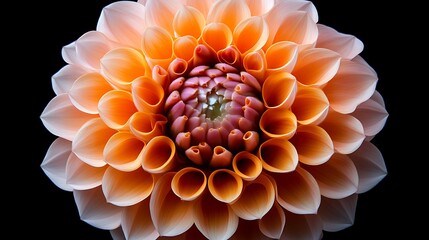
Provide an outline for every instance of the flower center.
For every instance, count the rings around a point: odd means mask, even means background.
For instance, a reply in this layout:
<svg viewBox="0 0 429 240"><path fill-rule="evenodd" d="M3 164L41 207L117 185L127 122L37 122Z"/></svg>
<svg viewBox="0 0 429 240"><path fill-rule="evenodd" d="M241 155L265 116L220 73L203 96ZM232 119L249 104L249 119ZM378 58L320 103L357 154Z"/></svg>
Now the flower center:
<svg viewBox="0 0 429 240"><path fill-rule="evenodd" d="M175 143L192 162L201 165L209 165L215 167L221 167L228 166L231 162L233 154L242 151L253 151L259 143L258 124L260 116L264 110L263 104L260 100L260 84L254 77L246 72L241 72L237 69L225 63L219 63L212 67L201 65L194 68L173 80L168 89L169 93L165 106L170 125L170 134Z"/></svg>

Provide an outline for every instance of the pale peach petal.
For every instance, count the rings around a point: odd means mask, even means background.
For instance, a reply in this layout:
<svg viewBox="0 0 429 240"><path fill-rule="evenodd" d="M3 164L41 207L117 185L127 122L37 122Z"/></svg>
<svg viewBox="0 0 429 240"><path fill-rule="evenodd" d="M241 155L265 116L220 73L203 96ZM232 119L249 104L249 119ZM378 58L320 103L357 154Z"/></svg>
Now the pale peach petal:
<svg viewBox="0 0 429 240"><path fill-rule="evenodd" d="M269 238L262 233L259 229L258 222L257 220L253 220L249 221L250 220L239 219L239 222L238 227L234 234L229 240L240 240L244 239L265 240L270 240L273 238Z"/></svg>
<svg viewBox="0 0 429 240"><path fill-rule="evenodd" d="M319 165L324 163L329 160L334 152L334 146L332 141L328 133L322 128L318 126L310 125L302 125L297 128L296 133L290 141L295 147L298 153L298 157L300 162L308 165Z"/></svg>
<svg viewBox="0 0 429 240"><path fill-rule="evenodd" d="M122 215L121 224L123 231L125 239L134 240L145 239L149 240L153 240L158 239L159 235L154 226L151 218L149 204L149 198L146 199L135 205L125 208L125 209Z"/></svg>
<svg viewBox="0 0 429 240"><path fill-rule="evenodd" d="M184 201L175 195L171 188L172 180L175 174L174 172L170 172L163 175L156 183L150 198L150 211L153 223L160 236L176 236L188 230L194 222L192 202L188 201Z"/></svg>
<svg viewBox="0 0 429 240"><path fill-rule="evenodd" d="M387 171L383 156L376 146L369 142L364 141L360 148L351 154L349 155L356 167L359 177L359 181L357 193L363 193L371 189L376 185L387 175Z"/></svg>
<svg viewBox="0 0 429 240"><path fill-rule="evenodd" d="M239 197L242 192L243 186L243 182L241 178L234 172L230 170L226 169L217 169L211 173L208 179L208 188L213 197L222 202L226 203L230 203L234 201Z"/></svg>
<svg viewBox="0 0 429 240"><path fill-rule="evenodd" d="M83 124L96 117L96 115L92 115L82 112L75 107L70 100L68 94L60 94L52 99L45 108L40 117L42 122L47 129L53 134L71 141L74 139L76 134Z"/></svg>
<svg viewBox="0 0 429 240"><path fill-rule="evenodd" d="M365 62L363 60L359 61L351 60L353 61L343 60L340 65L337 74L323 89L329 100L332 108L337 111L343 113L350 113L354 111L358 105L370 98L373 94L375 90L378 78L373 69Z"/></svg>
<svg viewBox="0 0 429 240"><path fill-rule="evenodd" d="M120 89L130 90L133 80L139 77L144 76L150 76L151 73L149 68L143 55L138 51L132 48L117 48L113 50L108 52L101 60L101 67L102 71L107 77L106 79L113 85Z"/></svg>
<svg viewBox="0 0 429 240"><path fill-rule="evenodd" d="M262 85L265 80L265 74L267 66L266 60L265 58L265 54L263 50L258 50L260 51L252 52L248 53L243 59L243 66L247 73L248 73L255 77L259 82Z"/></svg>
<svg viewBox="0 0 429 240"><path fill-rule="evenodd" d="M286 222L286 220L283 208L276 202L275 201L272 207L259 221L259 228L260 230L265 236L276 239L280 239L280 237L284 229Z"/></svg>
<svg viewBox="0 0 429 240"><path fill-rule="evenodd" d="M69 92L70 100L73 104L77 108L82 111L91 114L98 114L98 103L100 99L104 94L113 89L101 74L93 72L85 74L78 78L73 84Z"/></svg>
<svg viewBox="0 0 429 240"><path fill-rule="evenodd" d="M108 140L105 146L103 153L105 162L111 166L121 171L127 171L125 172L133 171L140 167L142 162L139 156L145 145L145 143L138 139L132 134L128 132L117 132Z"/></svg>
<svg viewBox="0 0 429 240"><path fill-rule="evenodd" d="M231 44L233 40L233 36L232 32L228 27L228 26L222 23L211 23L207 25L206 25L203 31L202 35L201 40L204 44L208 46L215 52L217 52L227 47Z"/></svg>
<svg viewBox="0 0 429 240"><path fill-rule="evenodd" d="M244 20L239 23L235 28L233 32L233 41L234 43L242 54L245 55L250 52L252 52L261 49L265 44L268 38L269 30L267 24L263 18L259 16L255 16Z"/></svg>
<svg viewBox="0 0 429 240"><path fill-rule="evenodd" d="M267 74L273 74L279 72L291 72L295 65L297 60L298 54L298 45L292 42L284 41L280 41L270 46L267 50L265 55L267 66Z"/></svg>
<svg viewBox="0 0 429 240"><path fill-rule="evenodd" d="M305 50L299 52L298 60L294 69L292 73L296 78L299 82L305 85L313 85L320 86L330 81L335 75L339 69L341 57L336 53L330 50L326 49L321 49L314 48Z"/></svg>
<svg viewBox="0 0 429 240"><path fill-rule="evenodd" d="M271 10L275 3L275 0L246 0L248 6L250 10L252 16L259 16L264 14Z"/></svg>
<svg viewBox="0 0 429 240"><path fill-rule="evenodd" d="M142 165L145 170L151 173L163 173L170 170L173 167L176 160L176 148L174 142L169 138L165 136L157 136L147 143L142 152L140 156L142 160Z"/></svg>
<svg viewBox="0 0 429 240"><path fill-rule="evenodd" d="M130 131L139 139L145 143L147 143L153 138L157 136L164 135L165 130L165 126L168 122L167 118L163 115L159 114L154 114L143 112L136 112L130 119L129 125L130 127Z"/></svg>
<svg viewBox="0 0 429 240"><path fill-rule="evenodd" d="M207 19L208 23L216 22L225 24L229 27L232 32L238 24L243 20L249 18L251 15L250 10L245 0L221 0L215 2L211 7L208 14Z"/></svg>
<svg viewBox="0 0 429 240"><path fill-rule="evenodd" d="M351 160L347 155L336 153L327 162L317 166L302 166L317 180L320 190L321 194L326 197L334 199L339 199L344 198L356 193L358 185L358 173L355 166Z"/></svg>
<svg viewBox="0 0 429 240"><path fill-rule="evenodd" d="M126 240L126 238L123 231L121 226L120 226L117 228L109 231L111 236L113 240Z"/></svg>
<svg viewBox="0 0 429 240"><path fill-rule="evenodd" d="M158 240L203 240L207 239L205 237L198 229L195 225L192 225L187 231L181 234L176 236L166 237L159 237Z"/></svg>
<svg viewBox="0 0 429 240"><path fill-rule="evenodd" d="M109 128L100 118L96 118L89 121L82 126L74 139L72 143L72 149L75 154L83 161L88 164L95 167L101 167L107 164L104 160L103 151L106 144L111 136L118 131Z"/></svg>
<svg viewBox="0 0 429 240"><path fill-rule="evenodd" d="M120 1L118 2L114 2L103 8L102 12L97 24L97 31L104 33L107 37L115 41L128 46L138 49L140 46L142 35L146 25L145 22L145 7L141 4L135 2L125 1Z"/></svg>
<svg viewBox="0 0 429 240"><path fill-rule="evenodd" d="M364 131L362 124L354 117L350 115L346 115L342 114L332 111L330 111L324 122L322 122L320 126L326 130L330 136L332 140L334 145L334 149L338 152L343 154L347 154L351 153L357 149L361 145L365 138Z"/></svg>
<svg viewBox="0 0 429 240"><path fill-rule="evenodd" d="M131 116L138 110L134 104L132 95L128 91L118 90L111 90L102 96L98 104L98 108L99 114L101 118L110 128L119 130L127 128L128 121Z"/></svg>
<svg viewBox="0 0 429 240"><path fill-rule="evenodd" d="M146 172L141 168L137 168L136 170L129 172L124 172L116 169L110 166L106 171L102 180L102 189L107 201L117 206L130 206L138 203L142 201L148 197L152 192L154 185L154 179L151 173Z"/></svg>
<svg viewBox="0 0 429 240"><path fill-rule="evenodd" d="M285 174L272 175L277 183L277 201L282 207L291 212L298 214L315 214L319 207L321 199L320 192L318 185L316 181L312 176L312 175L305 170L297 166L296 171Z"/></svg>
<svg viewBox="0 0 429 240"><path fill-rule="evenodd" d="M142 112L155 113L159 113L163 109L164 91L161 85L156 81L151 78L141 77L134 80L132 84L132 98L137 109Z"/></svg>
<svg viewBox="0 0 429 240"><path fill-rule="evenodd" d="M295 77L289 73L285 72L279 72L268 77L263 84L262 89L262 96L264 103L267 108L288 108L292 105L297 89L297 85Z"/></svg>
<svg viewBox="0 0 429 240"><path fill-rule="evenodd" d="M323 225L323 230L331 232L334 232L342 230L351 226L354 224L355 214L357 203L358 197L356 193L346 198L340 199L336 199L322 198L321 204L318 213L322 221Z"/></svg>
<svg viewBox="0 0 429 240"><path fill-rule="evenodd" d="M351 114L355 117L361 122L364 128L364 132L366 136L374 136L381 131L385 124L389 115L386 110L384 106L384 102L377 101L376 97L372 97L366 101L357 106L356 110Z"/></svg>
<svg viewBox="0 0 429 240"><path fill-rule="evenodd" d="M71 88L73 84L78 78L88 72L86 70L78 65L74 64L69 64L67 65L66 65L62 68L56 73L52 76L52 87L56 95L59 95L63 93L67 93Z"/></svg>
<svg viewBox="0 0 429 240"><path fill-rule="evenodd" d="M237 228L239 223L239 219L233 211L228 204L219 201L213 197L210 193L207 192L198 198L194 206L194 215L195 225L204 236L209 239L214 239L218 240L223 239L228 239L233 235Z"/></svg>
<svg viewBox="0 0 429 240"><path fill-rule="evenodd" d="M177 172L172 180L171 188L174 193L181 199L187 201L193 201L203 193L206 187L207 183L207 179L205 173L199 169L191 167L186 167Z"/></svg>
<svg viewBox="0 0 429 240"><path fill-rule="evenodd" d="M177 12L174 18L173 23L173 28L176 36L184 36L188 35L192 36L196 39L200 37L203 29L205 25L205 18L203 14L194 7L186 6L182 6Z"/></svg>
<svg viewBox="0 0 429 240"><path fill-rule="evenodd" d="M291 213L285 210L287 222L286 226L282 235L280 239L299 239L314 240L318 240L322 239L323 233L322 222L319 216L314 214L308 215L304 215Z"/></svg>
<svg viewBox="0 0 429 240"><path fill-rule="evenodd" d="M78 210L81 219L87 223L95 227L105 230L112 230L120 226L123 208L114 205L107 202L100 187L99 187L88 190L74 190L73 193L74 197Z"/></svg>
<svg viewBox="0 0 429 240"><path fill-rule="evenodd" d="M275 189L270 179L264 175L261 175L253 181L246 183L243 189L242 193L238 199L230 205L233 210L237 215L239 217L246 220L253 220L260 219L266 215L269 212L273 205L275 200Z"/></svg>
<svg viewBox="0 0 429 240"><path fill-rule="evenodd" d="M297 122L304 125L312 124L316 125L322 122L328 113L329 107L329 101L323 91L319 88L313 87L308 87L302 86L299 87L292 106L291 111L295 114L297 118Z"/></svg>
<svg viewBox="0 0 429 240"><path fill-rule="evenodd" d="M81 160L72 152L67 160L66 171L67 184L77 190L85 190L97 187L102 184L102 179L107 167L94 167L85 163Z"/></svg>
<svg viewBox="0 0 429 240"><path fill-rule="evenodd" d="M174 40L173 46L174 54L177 58L181 58L189 63L191 63L194 57L195 50L198 44L198 43L197 39L191 36L182 36L184 37L179 37Z"/></svg>
<svg viewBox="0 0 429 240"><path fill-rule="evenodd" d="M100 32L94 31L90 31L81 36L76 42L76 55L79 60L81 65L89 69L97 70L101 67L100 63L100 59L108 52L113 48L113 44L105 35Z"/></svg>
<svg viewBox="0 0 429 240"><path fill-rule="evenodd" d="M318 39L316 45L317 48L326 48L334 51L340 54L342 58L348 59L352 59L362 52L364 48L362 41L352 35L341 33L330 27L321 24L317 24L319 33Z"/></svg>
<svg viewBox="0 0 429 240"><path fill-rule="evenodd" d="M300 45L313 45L316 41L318 36L318 32L317 25L313 20L310 15L306 12L301 11L297 11L291 13L286 16L280 24L274 35L273 42L274 43L282 41L288 41L296 43Z"/></svg>
<svg viewBox="0 0 429 240"><path fill-rule="evenodd" d="M156 65L160 65L162 68L167 69L169 64L173 58L173 41L172 37L169 32L162 28L158 27L150 27L145 30L143 35L142 44L142 50L146 57L146 59L150 67L152 68ZM165 2L165 0L161 0L160 2ZM157 0L151 2L159 2Z"/></svg>
<svg viewBox="0 0 429 240"><path fill-rule="evenodd" d="M73 42L63 47L61 52L62 56L62 57L66 63L76 65L81 65L81 60L77 57L76 50L76 41Z"/></svg>
<svg viewBox="0 0 429 240"><path fill-rule="evenodd" d="M232 163L232 166L235 173L240 176L243 180L249 181L253 181L255 179L261 174L262 170L262 163L260 159L258 157L247 151L243 151L238 153L234 156Z"/></svg>
<svg viewBox="0 0 429 240"><path fill-rule="evenodd" d="M210 8L213 4L214 1L215 3L215 0L186 0L186 4L187 6L191 6L197 9L202 13L204 17L206 17L208 13Z"/></svg>
<svg viewBox="0 0 429 240"><path fill-rule="evenodd" d="M262 165L264 169L270 172L281 173L285 173L293 171L296 169L298 162L298 154L294 146L288 141L283 139L278 139L274 138L266 141L261 144L258 151L258 158L262 161Z"/></svg>
<svg viewBox="0 0 429 240"><path fill-rule="evenodd" d="M182 4L180 1L174 0L147 0L146 5L145 3L146 22L148 26L156 26L163 29L167 30L171 34L173 34L173 20L175 15L177 11L181 8Z"/></svg>
<svg viewBox="0 0 429 240"><path fill-rule="evenodd" d="M271 138L283 138L287 139L291 138L294 134L296 130L297 126L297 121L296 117L293 112L285 109L280 109L272 108L274 109L269 109L265 111L262 115L260 119L259 126L263 133L267 136Z"/></svg>
<svg viewBox="0 0 429 240"><path fill-rule="evenodd" d="M60 188L66 191L71 191L74 189L66 183L66 167L67 161L71 152L71 146L72 148L71 142L62 138L57 138L50 146L41 164L41 167L44 172L55 185Z"/></svg>
<svg viewBox="0 0 429 240"><path fill-rule="evenodd" d="M385 103L383 98L381 94L376 90L375 91L373 95L372 95L370 99L371 99L376 102L380 105L384 107L385 107ZM356 57L355 60L358 60L358 57Z"/></svg>

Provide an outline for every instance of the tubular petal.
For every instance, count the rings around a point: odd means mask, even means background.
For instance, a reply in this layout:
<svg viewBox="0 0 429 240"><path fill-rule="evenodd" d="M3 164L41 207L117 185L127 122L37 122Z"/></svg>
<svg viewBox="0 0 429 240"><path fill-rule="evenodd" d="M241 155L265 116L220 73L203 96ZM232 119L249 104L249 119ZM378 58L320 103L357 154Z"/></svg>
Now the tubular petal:
<svg viewBox="0 0 429 240"><path fill-rule="evenodd" d="M170 82L168 71L163 68L157 65L158 66L154 66L152 70L152 79L163 87L164 90L168 89L168 85L170 84Z"/></svg>
<svg viewBox="0 0 429 240"><path fill-rule="evenodd" d="M283 139L278 139L274 138L266 141L260 145L258 152L258 158L262 161L262 165L264 169L270 172L281 173L285 173L293 171L296 169L298 162L298 155L296 150L294 146L288 141Z"/></svg>
<svg viewBox="0 0 429 240"><path fill-rule="evenodd" d="M259 135L257 132L253 131L248 131L243 135L244 147L245 151L252 152L256 149L259 143Z"/></svg>
<svg viewBox="0 0 429 240"><path fill-rule="evenodd" d="M173 166L175 162L176 154L176 150L174 142L169 138L165 136L158 136L149 141L148 143L143 149L141 156L143 169L151 173L163 173L170 170Z"/></svg>
<svg viewBox="0 0 429 240"><path fill-rule="evenodd" d="M166 30L171 34L173 34L173 20L176 13L181 7L182 5L180 1L174 0L147 0L145 7L146 7L145 12L146 22L148 26L157 26Z"/></svg>
<svg viewBox="0 0 429 240"><path fill-rule="evenodd" d="M217 56L220 61L224 63L228 64L237 68L239 68L241 64L241 55L239 51L235 45L230 45L232 46L227 47L224 49L217 52Z"/></svg>
<svg viewBox="0 0 429 240"><path fill-rule="evenodd" d="M286 211L285 211L287 222L286 226L282 235L280 239L299 239L318 240L322 239L323 233L322 222L319 216L314 214L306 215L296 214Z"/></svg>
<svg viewBox="0 0 429 240"><path fill-rule="evenodd" d="M243 182L241 178L234 172L230 170L226 169L217 169L211 173L208 179L208 188L213 197L222 202L226 203L230 203L234 201L239 197L242 192L243 186Z"/></svg>
<svg viewBox="0 0 429 240"><path fill-rule="evenodd" d="M150 173L146 172L141 168L137 168L136 170L129 172L125 172L109 167L106 171L102 180L102 189L105 196L108 202L113 204L117 206L130 206L138 203L142 201L148 197L152 192L154 185L154 178Z"/></svg>
<svg viewBox="0 0 429 240"><path fill-rule="evenodd" d="M259 82L261 86L265 80L265 74L267 66L264 51L260 50L259 51L253 52L248 53L243 59L243 66L247 73L252 74L250 75L254 76Z"/></svg>
<svg viewBox="0 0 429 240"><path fill-rule="evenodd" d="M188 63L186 60L179 58L175 58L170 64L168 68L168 71L170 75L170 78L173 79L179 77L184 74L188 69ZM193 53L193 48L192 51Z"/></svg>
<svg viewBox="0 0 429 240"><path fill-rule="evenodd" d="M248 6L250 10L252 16L259 16L264 14L270 10L271 10L275 3L275 0L246 0Z"/></svg>
<svg viewBox="0 0 429 240"><path fill-rule="evenodd" d="M172 37L169 32L162 28L156 27L150 27L145 30L143 37L142 44L142 49L151 68L152 68L156 65L160 65L162 68L167 69L168 65L171 61L173 57L173 41ZM161 0L160 2L165 2L165 0ZM153 2L157 2L159 1L150 1Z"/></svg>
<svg viewBox="0 0 429 240"><path fill-rule="evenodd" d="M330 106L335 110L341 113L350 113L354 111L358 105L370 98L373 94L375 90L378 77L374 71L367 63L362 60L356 61L342 60L337 74L323 89L330 102Z"/></svg>
<svg viewBox="0 0 429 240"><path fill-rule="evenodd" d="M188 230L194 222L194 218L192 208L192 202L188 201L183 201L175 195L171 188L172 180L175 174L174 172L170 172L163 175L156 183L150 198L150 211L153 223L160 236L176 236Z"/></svg>
<svg viewBox="0 0 429 240"><path fill-rule="evenodd" d="M205 18L203 14L194 7L186 6L182 6L177 12L174 18L173 22L173 26L176 36L184 36L188 35L192 36L197 39L199 38L205 25Z"/></svg>
<svg viewBox="0 0 429 240"><path fill-rule="evenodd" d="M135 170L141 166L141 160L139 156L141 153L145 145L145 143L136 138L134 135L128 132L117 132L107 142L103 152L104 157L104 161L113 167L121 171L131 172Z"/></svg>
<svg viewBox="0 0 429 240"><path fill-rule="evenodd" d="M72 152L68 158L65 172L67 181L67 184L76 190L85 190L97 187L102 184L102 179L107 167L94 167L85 163L81 160Z"/></svg>
<svg viewBox="0 0 429 240"><path fill-rule="evenodd" d="M292 42L285 41L281 41L272 45L267 49L265 57L267 64L267 73L271 74L283 71L284 72L291 72L295 65L297 60L298 54L298 45Z"/></svg>
<svg viewBox="0 0 429 240"><path fill-rule="evenodd" d="M146 25L145 20L145 7L142 5L135 2L123 1L115 2L103 8L102 12L97 24L97 31L104 33L108 38L120 43L137 49L140 47L141 39L144 30Z"/></svg>
<svg viewBox="0 0 429 240"><path fill-rule="evenodd" d="M87 71L87 70L78 65L73 64L70 64L66 65L53 75L51 80L52 84L52 87L56 95L59 95L63 93L67 93L71 88L73 84L78 78L88 72Z"/></svg>
<svg viewBox="0 0 429 240"><path fill-rule="evenodd" d="M336 75L340 65L341 56L336 53L330 50L326 49L322 49L312 48L300 52L298 58L296 65L292 73L296 78L299 82L305 85L316 86L320 86L328 82Z"/></svg>
<svg viewBox="0 0 429 240"><path fill-rule="evenodd" d="M215 2L211 7L208 14L207 19L207 23L217 22L226 24L232 32L235 28L242 20L247 19L251 16L250 10L245 0L221 0Z"/></svg>
<svg viewBox="0 0 429 240"><path fill-rule="evenodd" d="M332 111L330 111L328 115L324 121L320 125L330 136L332 140L334 145L334 149L338 152L344 154L348 154L354 152L361 145L365 138L364 131L362 124L357 119L350 115L345 115Z"/></svg>
<svg viewBox="0 0 429 240"><path fill-rule="evenodd" d="M262 96L264 103L267 108L288 108L292 105L297 89L297 85L295 77L289 73L285 72L281 72L274 74L267 77L263 84L262 89Z"/></svg>
<svg viewBox="0 0 429 240"><path fill-rule="evenodd" d="M196 164L201 165L205 162L204 161L200 151L198 147L197 146L193 146L189 148L185 151L185 154L188 158L190 160Z"/></svg>
<svg viewBox="0 0 429 240"><path fill-rule="evenodd" d="M160 84L153 79L144 77L141 77L134 80L132 84L132 95L133 101L137 109L142 112L155 113L160 113L163 108L164 93L165 95L164 90Z"/></svg>
<svg viewBox="0 0 429 240"><path fill-rule="evenodd" d="M268 38L269 30L267 24L263 18L259 16L255 16L244 20L239 23L235 28L233 32L233 37L234 43L243 56L250 52L252 52L261 49L265 44Z"/></svg>
<svg viewBox="0 0 429 240"><path fill-rule="evenodd" d="M81 36L76 42L76 57L80 60L80 64L87 68L94 70L100 69L100 59L108 52L112 49L112 44L110 41L103 33L95 31L90 31Z"/></svg>
<svg viewBox="0 0 429 240"><path fill-rule="evenodd" d="M303 166L316 180L318 182L321 194L326 197L334 199L339 199L344 198L356 193L358 185L358 173L355 166L351 160L348 156L336 153L327 162L317 166Z"/></svg>
<svg viewBox="0 0 429 240"><path fill-rule="evenodd" d="M147 143L153 138L157 136L163 135L165 131L165 126L168 122L167 118L163 115L159 114L154 114L143 112L136 112L130 119L129 125L131 133L132 133L139 139L145 143Z"/></svg>
<svg viewBox="0 0 429 240"><path fill-rule="evenodd" d="M143 55L138 51L132 48L116 48L105 55L101 60L101 64L102 72L107 76L107 80L113 85L121 89L130 90L133 80L137 78L142 76L146 76L150 75L150 70Z"/></svg>
<svg viewBox="0 0 429 240"><path fill-rule="evenodd" d="M319 215L322 221L323 225L323 230L331 232L334 232L342 230L351 226L354 224L355 214L357 203L358 197L356 193L346 198L340 199L336 199L322 198L321 204L319 210Z"/></svg>
<svg viewBox="0 0 429 240"><path fill-rule="evenodd" d="M154 226L151 218L149 204L149 200L147 197L146 199L135 205L127 207L123 212L121 221L121 225L126 239L132 240L145 239L149 240L153 240L158 239L159 235Z"/></svg>
<svg viewBox="0 0 429 240"><path fill-rule="evenodd" d="M87 122L97 116L93 115L82 112L75 107L70 100L68 94L60 94L52 99L45 108L40 117L42 122L47 129L53 134L71 141L74 139L76 134L81 127Z"/></svg>
<svg viewBox="0 0 429 240"><path fill-rule="evenodd" d="M58 138L53 141L48 150L41 164L41 167L44 172L55 185L60 188L66 191L71 191L74 189L66 183L66 167L67 161L71 152L72 147L71 142L62 138Z"/></svg>
<svg viewBox="0 0 429 240"><path fill-rule="evenodd" d="M317 25L313 20L310 15L306 12L301 11L297 11L289 14L284 18L279 27L276 31L273 39L273 43L284 41L288 41L296 43L300 45L313 45L316 41L318 36L318 32Z"/></svg>
<svg viewBox="0 0 429 240"><path fill-rule="evenodd" d="M282 207L291 212L297 214L313 214L317 213L321 200L320 191L317 183L313 176L305 170L297 166L296 171L285 174L277 174L273 176L277 184L277 201Z"/></svg>
<svg viewBox="0 0 429 240"><path fill-rule="evenodd" d="M262 164L260 159L256 156L251 153L246 151L242 151L242 152L237 153L234 157L232 161L232 165L234 172L238 175L244 180L248 181L252 181L254 180L261 174L262 170Z"/></svg>
<svg viewBox="0 0 429 240"><path fill-rule="evenodd" d="M87 73L76 80L72 86L69 93L70 101L80 110L87 113L92 114L98 114L98 103L100 99L104 94L113 89L106 80L105 80L103 76L97 73Z"/></svg>
<svg viewBox="0 0 429 240"><path fill-rule="evenodd" d="M264 175L261 175L253 181L246 183L242 193L236 201L230 205L231 207L237 215L239 217L246 220L254 220L263 218L268 211L269 212L273 205L275 200L275 189L270 179Z"/></svg>
<svg viewBox="0 0 429 240"><path fill-rule="evenodd" d="M351 154L349 155L351 159L355 165L359 176L359 181L357 193L363 193L371 189L376 185L387 175L387 171L382 154L381 153L376 146L369 142L364 141L360 148Z"/></svg>
<svg viewBox="0 0 429 240"><path fill-rule="evenodd" d="M93 189L87 190L74 190L73 193L74 197L78 210L81 219L87 223L95 227L105 230L112 230L120 226L123 208L113 205L107 202L103 194L101 187L98 187Z"/></svg>
<svg viewBox="0 0 429 240"><path fill-rule="evenodd" d="M137 110L134 104L133 98L131 94L127 91L119 90L111 90L102 96L98 104L98 108L100 117L110 128L120 130L126 128L129 119Z"/></svg>
<svg viewBox="0 0 429 240"><path fill-rule="evenodd" d="M196 226L199 230L206 238L211 239L217 240L226 239L230 238L234 233L238 227L239 219L233 211L228 204L221 202L216 199L209 193L205 192L201 197L197 199L195 204L193 213Z"/></svg>
<svg viewBox="0 0 429 240"><path fill-rule="evenodd" d="M228 150L221 146L216 146L213 150L213 155L210 161L210 166L215 167L223 167L228 166L231 162L233 158L233 157L232 153Z"/></svg>
<svg viewBox="0 0 429 240"><path fill-rule="evenodd" d="M186 167L177 172L174 176L172 180L171 187L172 191L181 199L187 201L193 201L203 193L205 189L207 184L207 180L206 176L204 172L196 168L190 167Z"/></svg>
<svg viewBox="0 0 429 240"><path fill-rule="evenodd" d="M327 114L329 109L329 101L324 93L320 88L312 87L306 87L302 86L304 87L299 87L294 101L291 110L296 115L298 123L305 125L312 124L316 125L323 121Z"/></svg>
<svg viewBox="0 0 429 240"><path fill-rule="evenodd" d="M267 109L262 115L260 119L259 126L262 131L266 135L271 138L283 138L287 139L291 138L294 134L296 130L297 126L297 121L296 117L293 112L285 109Z"/></svg>
<svg viewBox="0 0 429 240"><path fill-rule="evenodd" d="M206 25L204 29L202 34L201 39L203 43L211 48L215 53L227 47L231 44L233 40L233 36L232 32L228 27L228 26L222 23L211 23L207 25Z"/></svg>
<svg viewBox="0 0 429 240"><path fill-rule="evenodd" d="M260 230L265 236L276 239L280 239L282 233L284 229L286 222L286 220L283 208L275 201L271 208L259 221L259 228Z"/></svg>
<svg viewBox="0 0 429 240"><path fill-rule="evenodd" d="M79 131L74 139L72 143L72 151L83 161L92 166L97 167L101 167L107 164L104 160L103 151L106 144L112 135L114 135L117 131L110 128L99 118L96 118L89 121L81 127Z"/></svg>
<svg viewBox="0 0 429 240"><path fill-rule="evenodd" d="M189 63L191 63L194 57L195 48L196 48L198 44L197 39L191 36L182 36L184 37L179 37L174 40L173 44L173 48L174 54L177 58L181 58Z"/></svg>
<svg viewBox="0 0 429 240"><path fill-rule="evenodd" d="M298 153L298 157L300 162L308 165L319 165L324 163L330 159L334 152L334 146L332 141L328 133L322 128L318 126L310 125L302 125L297 128L296 133L290 141L295 147Z"/></svg>
<svg viewBox="0 0 429 240"><path fill-rule="evenodd" d="M367 136L374 136L381 131L385 124L389 115L386 110L382 102L377 101L376 97L371 97L371 98L357 106L356 110L351 114L355 117L361 122L364 128L364 134Z"/></svg>

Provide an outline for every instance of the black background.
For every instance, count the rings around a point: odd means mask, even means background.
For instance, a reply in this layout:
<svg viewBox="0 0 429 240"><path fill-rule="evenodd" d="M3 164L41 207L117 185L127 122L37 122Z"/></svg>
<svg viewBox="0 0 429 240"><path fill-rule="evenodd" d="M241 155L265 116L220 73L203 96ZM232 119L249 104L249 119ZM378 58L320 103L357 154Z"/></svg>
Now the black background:
<svg viewBox="0 0 429 240"><path fill-rule="evenodd" d="M39 239L110 239L110 232L97 229L80 220L72 193L57 188L44 174L40 167L42 161L49 146L55 137L44 128L39 118L45 106L54 96L51 85L51 76L65 65L61 57L61 48L75 40L87 31L94 30L102 8L113 1L89 0L76 0L48 3L32 2L9 8L14 16L4 23L10 34L4 34L3 52L11 51L5 71L14 75L3 82L11 84L2 92L17 95L16 99L5 98L7 124L5 130L12 141L8 141L9 147L2 152L13 152L12 156L5 159L13 165L3 168L3 185L9 194L4 194L4 208L10 217L4 218L7 222L5 231L17 237L28 236ZM423 136L423 130L425 123L421 121L425 103L416 89L422 88L423 79L418 73L420 68L410 53L424 54L424 41L419 40L419 31L413 30L418 22L417 15L418 6L395 5L394 1L378 1L376 6L372 0L336 0L324 1L313 1L319 12L319 22L332 27L341 32L348 33L356 36L364 42L365 48L361 55L377 71L379 78L377 89L383 96L390 116L384 129L372 141L383 153L388 171L387 177L369 192L359 195L358 203L354 225L340 232L332 233L324 233L324 239L367 239L388 238L394 236L406 236L410 238L417 236L427 221L419 221L416 217L425 217L426 209L422 196L428 189L420 172L428 159L420 153L425 150L419 147L428 141L416 139L417 133ZM10 100L24 101L12 106Z"/></svg>

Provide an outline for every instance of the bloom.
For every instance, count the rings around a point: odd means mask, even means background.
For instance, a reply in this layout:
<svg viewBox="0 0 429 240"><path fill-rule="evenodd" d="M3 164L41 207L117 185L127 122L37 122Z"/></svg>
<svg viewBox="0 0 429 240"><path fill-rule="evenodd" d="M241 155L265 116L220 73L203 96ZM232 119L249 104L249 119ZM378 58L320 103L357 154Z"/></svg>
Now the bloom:
<svg viewBox="0 0 429 240"><path fill-rule="evenodd" d="M52 143L42 164L42 168L55 184L65 190L72 191L82 220L96 227L112 231L112 236L124 235L128 239L186 235L218 239L241 239L249 236L276 238L320 238L322 231L338 231L353 224L357 195L371 189L386 175L386 168L381 154L370 141L383 127L387 117L383 99L375 89L377 81L376 73L359 55L364 46L358 39L317 23L317 11L311 2L299 0L267 1L233 0L207 1L177 0L150 0L134 2L116 2L104 8L95 31L87 32L77 40L63 48L63 58L68 64L51 78L56 95L42 113L41 118L47 129L59 137Z"/></svg>

